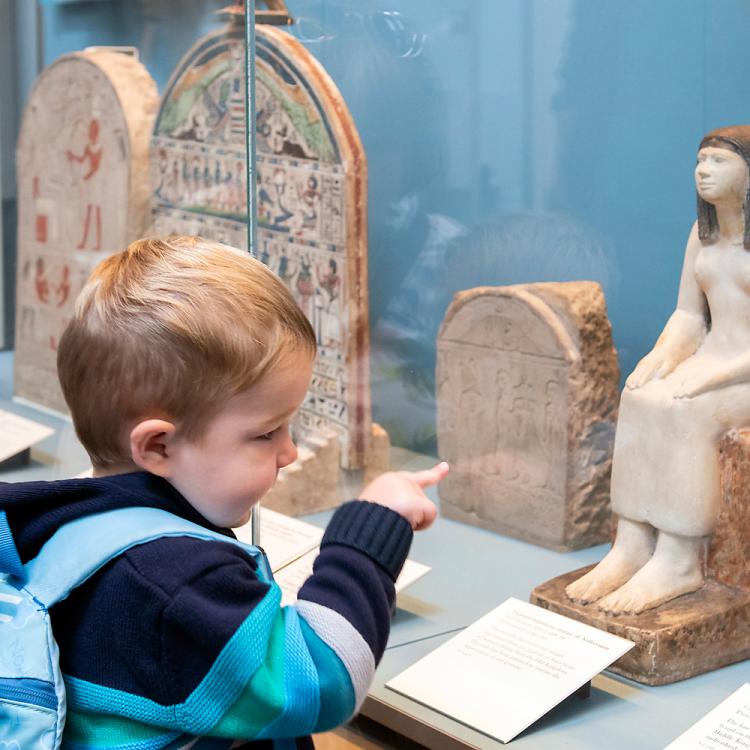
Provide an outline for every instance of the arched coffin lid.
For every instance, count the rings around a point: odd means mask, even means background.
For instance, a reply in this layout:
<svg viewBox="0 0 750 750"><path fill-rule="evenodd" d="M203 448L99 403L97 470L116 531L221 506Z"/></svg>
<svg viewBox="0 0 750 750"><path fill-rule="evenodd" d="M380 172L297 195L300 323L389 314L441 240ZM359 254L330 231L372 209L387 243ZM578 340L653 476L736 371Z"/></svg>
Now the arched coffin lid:
<svg viewBox="0 0 750 750"><path fill-rule="evenodd" d="M294 428L301 438L333 429L341 437L343 466L357 469L365 464L371 425L367 266L366 159L356 128L338 89L317 60L291 35L274 27L258 25L256 35L257 231L257 256L281 277L310 319L317 334L319 350L314 369L312 385ZM239 247L247 247L246 213L244 41L242 28L231 25L198 41L177 66L163 98L152 141L153 231L160 236L176 233L200 234Z"/></svg>

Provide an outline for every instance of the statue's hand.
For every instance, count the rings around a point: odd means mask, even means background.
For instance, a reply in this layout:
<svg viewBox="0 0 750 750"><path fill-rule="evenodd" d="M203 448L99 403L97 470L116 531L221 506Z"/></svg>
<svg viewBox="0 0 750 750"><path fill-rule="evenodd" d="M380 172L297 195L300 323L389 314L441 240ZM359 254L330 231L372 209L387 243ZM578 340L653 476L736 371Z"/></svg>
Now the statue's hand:
<svg viewBox="0 0 750 750"><path fill-rule="evenodd" d="M708 376L688 378L676 386L673 397L677 399L689 399L722 387L728 384L727 380L715 372Z"/></svg>
<svg viewBox="0 0 750 750"><path fill-rule="evenodd" d="M680 358L676 357L665 352L654 349L641 360L626 381L626 388L633 390L643 386L652 380L664 378L672 372L680 362Z"/></svg>

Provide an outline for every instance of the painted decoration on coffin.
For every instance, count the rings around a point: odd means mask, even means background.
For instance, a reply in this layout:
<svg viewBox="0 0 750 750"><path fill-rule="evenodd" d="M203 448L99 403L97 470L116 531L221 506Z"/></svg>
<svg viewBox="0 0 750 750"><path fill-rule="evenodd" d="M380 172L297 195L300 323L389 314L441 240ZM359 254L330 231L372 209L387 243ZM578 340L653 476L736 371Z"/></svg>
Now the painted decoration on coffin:
<svg viewBox="0 0 750 750"><path fill-rule="evenodd" d="M355 469L364 464L370 421L366 275L365 162L360 142L338 92L312 56L288 34L262 25L257 30L255 127L257 136L256 206L258 221L256 253L287 285L315 329L319 349L311 387L294 428L301 440L332 427L342 438L342 464ZM247 247L247 197L245 148L244 43L242 30L231 26L198 41L182 60L171 79L161 105L151 144L153 233L163 236L178 232L198 234L239 247ZM331 112L346 122L333 123Z"/></svg>

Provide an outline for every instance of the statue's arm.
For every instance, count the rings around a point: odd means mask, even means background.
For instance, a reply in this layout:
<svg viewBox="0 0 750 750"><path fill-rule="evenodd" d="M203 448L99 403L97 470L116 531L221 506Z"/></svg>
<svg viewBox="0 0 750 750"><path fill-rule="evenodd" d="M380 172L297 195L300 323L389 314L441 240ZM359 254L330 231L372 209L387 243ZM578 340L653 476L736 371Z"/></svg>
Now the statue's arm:
<svg viewBox="0 0 750 750"><path fill-rule="evenodd" d="M707 328L707 304L706 299L695 277L695 261L701 246L696 222L692 229L687 243L681 277L677 305L651 351L638 364L626 381L626 388L637 389L652 380L666 377L683 361L696 351L705 336Z"/></svg>

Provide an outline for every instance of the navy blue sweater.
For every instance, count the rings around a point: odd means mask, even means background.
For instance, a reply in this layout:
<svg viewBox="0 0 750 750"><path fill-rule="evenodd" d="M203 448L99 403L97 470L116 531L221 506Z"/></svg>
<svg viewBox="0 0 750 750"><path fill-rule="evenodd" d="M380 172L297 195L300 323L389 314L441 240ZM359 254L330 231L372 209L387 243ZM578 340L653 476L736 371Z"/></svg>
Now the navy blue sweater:
<svg viewBox="0 0 750 750"><path fill-rule="evenodd" d="M87 716L106 711L106 690L102 692L102 706L91 704L91 686L113 689L169 707L187 704L202 682L206 685L220 655L257 630L261 639L260 612L279 611L275 584L267 584L257 577L255 562L235 545L184 537L167 537L130 549L111 562L51 610L51 616L69 696L72 730L92 744L97 739L86 735ZM338 668L357 655L339 652L343 641L360 639L368 647L363 659L375 666L384 652L395 595L393 584L408 553L412 534L408 521L385 507L355 500L336 511L324 536L313 574L301 589L295 609L309 652L299 670L308 669L311 657L317 666L320 692L317 715L277 725L317 732L345 719L363 698L361 679ZM59 526L82 516L132 506L159 508L232 538L231 530L217 528L196 512L168 482L145 472L101 478L0 485L0 509L5 510L22 562L30 561ZM240 709L227 705L224 719L214 727L216 735L226 735L227 727L244 727L237 738L254 740L244 746L256 748L272 747L273 729L265 728L260 737L231 713ZM154 730L164 732L165 746L182 729L187 737L189 728L166 725ZM265 695L252 695L249 679L247 705L264 703ZM312 745L304 735L295 742L300 749ZM333 627L347 637L323 635ZM292 638L295 631L282 630L281 640ZM127 717L140 726L142 717L128 713ZM285 695L292 690L287 684L278 694ZM276 707L286 716L289 706ZM354 697L347 703L347 689Z"/></svg>

